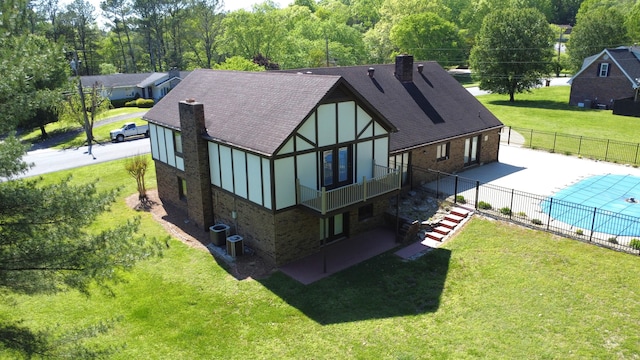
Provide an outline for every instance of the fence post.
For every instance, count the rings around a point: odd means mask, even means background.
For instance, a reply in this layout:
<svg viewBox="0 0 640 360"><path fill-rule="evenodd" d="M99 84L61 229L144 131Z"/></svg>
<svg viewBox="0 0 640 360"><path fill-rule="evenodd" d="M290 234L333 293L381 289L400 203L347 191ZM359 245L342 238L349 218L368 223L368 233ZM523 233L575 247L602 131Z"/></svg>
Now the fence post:
<svg viewBox="0 0 640 360"><path fill-rule="evenodd" d="M475 200L474 209L477 210L478 208L479 189L479 187L480 183L477 179L476 184L476 189Z"/></svg>
<svg viewBox="0 0 640 360"><path fill-rule="evenodd" d="M325 215L327 210L327 206L326 201L327 203L326 194L326 188L324 187L322 187L321 192L321 214L324 215Z"/></svg>
<svg viewBox="0 0 640 360"><path fill-rule="evenodd" d="M454 204L457 204L458 186L458 182L459 178L457 174L455 177L454 195Z"/></svg>
<svg viewBox="0 0 640 360"><path fill-rule="evenodd" d="M547 224L546 230L548 231L550 226L551 216L552 212L553 198L550 198L549 209L549 214Z"/></svg>
<svg viewBox="0 0 640 360"><path fill-rule="evenodd" d="M363 176L363 201L366 202L367 200L367 181L366 176Z"/></svg>
<svg viewBox="0 0 640 360"><path fill-rule="evenodd" d="M594 207L593 217L592 218L591 231L589 239L590 243L592 240L594 229L595 219L597 211L597 207Z"/></svg>
<svg viewBox="0 0 640 360"><path fill-rule="evenodd" d="M511 132L512 128L510 126L508 129L508 135L507 142L508 146L510 144Z"/></svg>
<svg viewBox="0 0 640 360"><path fill-rule="evenodd" d="M605 155L605 159L603 160L607 161L608 157L608 151L609 147L610 139L607 139L607 143Z"/></svg>
<svg viewBox="0 0 640 360"><path fill-rule="evenodd" d="M636 152L634 162L634 164L637 164L638 162L638 152L640 148L640 143L638 143L636 147Z"/></svg>
<svg viewBox="0 0 640 360"><path fill-rule="evenodd" d="M438 201L440 195L439 191L440 179L440 171L436 171L437 176L436 185L436 198Z"/></svg>
<svg viewBox="0 0 640 360"><path fill-rule="evenodd" d="M580 136L579 144L578 149L578 155L582 154L581 153L581 149L582 139L584 137Z"/></svg>
<svg viewBox="0 0 640 360"><path fill-rule="evenodd" d="M557 137L557 132L555 132L554 135L554 139L552 151L553 152L555 153L555 149Z"/></svg>
<svg viewBox="0 0 640 360"><path fill-rule="evenodd" d="M532 148L533 148L533 143L532 139L533 133L533 129L530 129L530 143L529 147Z"/></svg>
<svg viewBox="0 0 640 360"><path fill-rule="evenodd" d="M511 198L509 210L509 218L511 221L512 217L513 209L513 205L514 193L515 189L512 188L511 194Z"/></svg>
<svg viewBox="0 0 640 360"><path fill-rule="evenodd" d="M301 195L300 182L299 178L296 178L296 204L300 204L301 202Z"/></svg>

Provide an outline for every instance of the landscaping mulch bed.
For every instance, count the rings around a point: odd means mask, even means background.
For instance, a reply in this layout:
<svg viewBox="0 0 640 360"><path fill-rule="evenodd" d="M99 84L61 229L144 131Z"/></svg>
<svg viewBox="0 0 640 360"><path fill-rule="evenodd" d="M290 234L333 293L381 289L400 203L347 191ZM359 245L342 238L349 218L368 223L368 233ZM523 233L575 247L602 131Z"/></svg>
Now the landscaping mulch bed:
<svg viewBox="0 0 640 360"><path fill-rule="evenodd" d="M137 211L143 211L151 213L154 220L161 224L168 234L188 246L193 248L211 253L206 245L209 244L209 233L185 221L184 216L180 216L180 213L164 206L159 198L156 190L152 190L147 192L148 201L144 204L140 203L137 192L125 199L127 205L131 208ZM225 257L217 256L216 259L229 273L239 280L248 279L258 279L265 278L272 274L276 269L268 264L258 256L254 254L242 255L232 261L228 261Z"/></svg>

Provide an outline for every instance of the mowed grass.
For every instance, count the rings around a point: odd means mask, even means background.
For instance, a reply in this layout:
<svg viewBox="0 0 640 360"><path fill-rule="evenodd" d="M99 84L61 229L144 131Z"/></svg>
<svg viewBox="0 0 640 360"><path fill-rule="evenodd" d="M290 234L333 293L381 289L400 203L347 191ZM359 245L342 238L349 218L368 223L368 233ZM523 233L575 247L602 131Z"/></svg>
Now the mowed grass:
<svg viewBox="0 0 640 360"><path fill-rule="evenodd" d="M133 107L125 107L123 108L111 109L98 117L94 126L93 133L95 140L99 142L110 141L109 131L120 127L126 122L134 121L138 124L147 124L139 117L110 123L103 125L99 122L114 117L129 114L137 113L148 109ZM63 149L73 147L82 146L87 138L79 124L66 121L59 121L45 125L45 128L49 136L55 136L63 134L72 134L73 136L66 138L52 148ZM24 133L20 137L21 141L28 143L36 143L42 141L42 135L41 130L37 128Z"/></svg>
<svg viewBox="0 0 640 360"><path fill-rule="evenodd" d="M511 103L508 100L508 95L492 94L478 96L477 99L482 103L507 126L526 128L540 131L555 132L579 136L630 142L639 142L631 135L640 133L640 118L614 115L611 110L604 110L586 109L568 105L570 92L570 86L552 86L538 88L529 92L515 95L515 102Z"/></svg>
<svg viewBox="0 0 640 360"><path fill-rule="evenodd" d="M305 287L280 273L263 280L236 280L207 252L190 248L175 240L170 241L163 257L144 261L126 276L128 282L113 285L113 296L97 289L87 298L73 291L56 295L12 296L13 303L0 302L0 314L5 319L22 319L25 325L42 328L59 326L60 331L95 324L102 320L114 320L111 332L88 342L98 346L125 346L111 356L115 359L313 359L540 358L635 358L640 352L640 284L637 279L638 257L499 222L479 218L473 220L442 248L411 262L402 261L390 252ZM142 216L141 232L153 236L166 236L164 229L147 214L134 212L124 204L124 197L135 193L135 182L125 174L122 160L73 170L74 181L97 181L98 189L122 188L121 199L96 223L96 228L111 226L135 216ZM46 182L64 179L70 171L46 175ZM0 351L0 358L11 359L15 354ZM150 175L148 184L156 183Z"/></svg>

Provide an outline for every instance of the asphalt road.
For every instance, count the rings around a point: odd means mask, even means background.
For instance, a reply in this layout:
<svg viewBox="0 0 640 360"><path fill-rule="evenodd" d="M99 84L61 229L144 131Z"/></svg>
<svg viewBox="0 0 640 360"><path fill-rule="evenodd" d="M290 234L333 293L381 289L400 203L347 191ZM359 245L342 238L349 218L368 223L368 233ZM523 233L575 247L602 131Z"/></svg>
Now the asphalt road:
<svg viewBox="0 0 640 360"><path fill-rule="evenodd" d="M124 158L141 154L145 154L150 152L150 142L148 138L140 137L142 138L134 138L121 143L108 143L101 145L92 145L92 155L88 154L88 146L64 150L50 149L42 149L28 152L23 158L25 162L34 164L29 171L19 177L27 177L94 164Z"/></svg>
<svg viewBox="0 0 640 360"><path fill-rule="evenodd" d="M83 166L124 158L141 154L145 154L150 152L150 142L148 138L140 137L136 137L127 140L121 143L112 143L94 144L90 155L87 146L62 150L48 148L38 144L39 148L28 152L23 158L24 161L33 165L28 172L17 177L21 178L35 176L57 171L70 169ZM109 126L108 124L117 121L140 117L147 112L142 112L113 117L102 121L95 125L102 126Z"/></svg>

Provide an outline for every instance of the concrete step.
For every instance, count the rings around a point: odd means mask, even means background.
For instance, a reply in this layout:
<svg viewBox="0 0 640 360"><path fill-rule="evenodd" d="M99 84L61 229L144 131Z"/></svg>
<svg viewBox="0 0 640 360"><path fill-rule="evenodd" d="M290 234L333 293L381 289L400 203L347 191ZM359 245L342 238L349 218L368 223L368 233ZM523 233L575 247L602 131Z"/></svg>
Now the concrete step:
<svg viewBox="0 0 640 360"><path fill-rule="evenodd" d="M427 246L433 248L438 248L441 244L441 242L430 238L427 238L421 242L422 245Z"/></svg>
<svg viewBox="0 0 640 360"><path fill-rule="evenodd" d="M458 222L455 222L448 220L445 219L445 220L440 221L439 225L442 226L446 227L450 229L454 229L458 224Z"/></svg>
<svg viewBox="0 0 640 360"><path fill-rule="evenodd" d="M434 231L432 232L436 232L445 235L449 234L449 233L452 229L445 226L438 226L432 230Z"/></svg>
<svg viewBox="0 0 640 360"><path fill-rule="evenodd" d="M445 220L452 221L450 222L460 223L463 219L464 221L464 217L463 217L449 213L450 214L445 215Z"/></svg>
<svg viewBox="0 0 640 360"><path fill-rule="evenodd" d="M425 235L425 239L429 239L438 241L442 241L445 236L446 235L436 232L427 232Z"/></svg>
<svg viewBox="0 0 640 360"><path fill-rule="evenodd" d="M451 209L450 213L453 215L459 216L460 217L465 218L472 212L469 210L464 208L458 207L454 207L456 208Z"/></svg>

